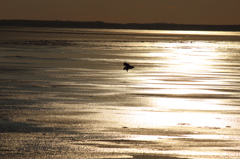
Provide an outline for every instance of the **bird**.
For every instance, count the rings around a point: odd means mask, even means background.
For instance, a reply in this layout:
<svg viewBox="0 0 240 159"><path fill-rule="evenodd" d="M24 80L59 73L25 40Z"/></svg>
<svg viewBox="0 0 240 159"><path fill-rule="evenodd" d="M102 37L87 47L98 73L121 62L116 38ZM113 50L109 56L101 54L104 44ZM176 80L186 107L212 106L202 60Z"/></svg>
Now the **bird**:
<svg viewBox="0 0 240 159"><path fill-rule="evenodd" d="M132 66L129 64L125 62L123 64L125 67L122 69L125 70L128 72L129 69L133 69L135 67L133 66Z"/></svg>

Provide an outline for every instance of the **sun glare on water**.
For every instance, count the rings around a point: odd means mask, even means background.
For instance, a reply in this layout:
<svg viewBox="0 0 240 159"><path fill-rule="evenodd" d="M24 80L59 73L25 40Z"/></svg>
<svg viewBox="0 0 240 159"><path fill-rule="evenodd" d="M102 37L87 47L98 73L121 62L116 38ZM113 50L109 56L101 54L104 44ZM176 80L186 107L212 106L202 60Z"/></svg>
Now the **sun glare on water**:
<svg viewBox="0 0 240 159"><path fill-rule="evenodd" d="M218 58L213 47L208 42L188 42L164 43L158 43L153 45L156 47L160 47L169 48L167 53L158 52L146 53L145 57L154 57L154 63L159 62L155 67L144 75L142 74L137 78L139 82L132 86L139 89L137 93L147 97L140 99L149 109L144 111L139 118L135 116L128 121L134 122L135 121L145 125L157 127L162 125L169 126L183 124L194 126L210 126L221 127L223 123L220 119L218 121L219 115L214 114L214 111L221 111L228 108L223 106L219 98L222 95L226 95L226 92L218 91L214 90L216 86L224 86L225 82L213 76L216 71L214 60Z"/></svg>

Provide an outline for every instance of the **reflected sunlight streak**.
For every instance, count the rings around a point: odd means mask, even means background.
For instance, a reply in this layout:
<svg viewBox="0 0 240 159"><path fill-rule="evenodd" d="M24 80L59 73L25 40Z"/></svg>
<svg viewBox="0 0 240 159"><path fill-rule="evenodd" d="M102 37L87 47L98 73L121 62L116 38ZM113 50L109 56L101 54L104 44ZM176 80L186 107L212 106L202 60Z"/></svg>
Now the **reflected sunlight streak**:
<svg viewBox="0 0 240 159"><path fill-rule="evenodd" d="M223 91L217 91L216 87L220 88L226 85L225 81L211 76L217 72L214 60L218 59L219 55L214 53L214 49L211 44L204 42L184 43L177 42L175 43L158 43L153 45L156 47L170 48L165 53L159 52L146 53L144 57L154 57L154 63L158 62L158 65L146 75L141 74L137 77L132 77L138 82L131 86L137 88L137 93L148 96L142 99L141 99L146 106L152 107L152 111L144 111L139 117L135 116L130 117L130 121L135 124L140 123L146 127L171 126L178 125L178 123L185 123L194 126L203 126L223 127L228 123L218 119L220 115L215 114L214 111L218 111L229 110L229 108L223 106L221 100L214 96L218 95L223 96L229 94ZM213 99L208 99L208 94L215 98Z"/></svg>

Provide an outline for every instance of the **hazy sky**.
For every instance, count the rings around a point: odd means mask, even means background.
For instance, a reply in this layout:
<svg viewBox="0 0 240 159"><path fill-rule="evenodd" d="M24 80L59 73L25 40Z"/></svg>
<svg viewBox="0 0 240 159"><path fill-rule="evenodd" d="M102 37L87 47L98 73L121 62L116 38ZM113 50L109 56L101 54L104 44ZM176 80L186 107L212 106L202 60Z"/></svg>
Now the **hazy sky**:
<svg viewBox="0 0 240 159"><path fill-rule="evenodd" d="M193 24L240 24L240 0L0 0L0 19L16 19L39 20L58 20L81 21L96 21L124 23L152 23L159 22L170 23Z"/></svg>

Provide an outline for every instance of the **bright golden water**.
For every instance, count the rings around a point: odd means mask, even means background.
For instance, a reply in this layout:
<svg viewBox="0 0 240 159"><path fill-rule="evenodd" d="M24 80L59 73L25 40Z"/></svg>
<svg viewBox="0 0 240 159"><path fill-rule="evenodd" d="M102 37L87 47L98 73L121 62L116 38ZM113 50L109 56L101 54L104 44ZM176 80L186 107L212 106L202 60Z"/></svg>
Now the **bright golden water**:
<svg viewBox="0 0 240 159"><path fill-rule="evenodd" d="M24 158L29 157L44 158L65 158L152 158L157 156L195 158L239 158L240 138L239 134L240 124L240 32L168 31L126 30L72 29L34 28L0 28L0 95L1 112L0 125L1 145L0 150L2 158ZM127 62L136 67L126 72L123 68L123 62Z"/></svg>

